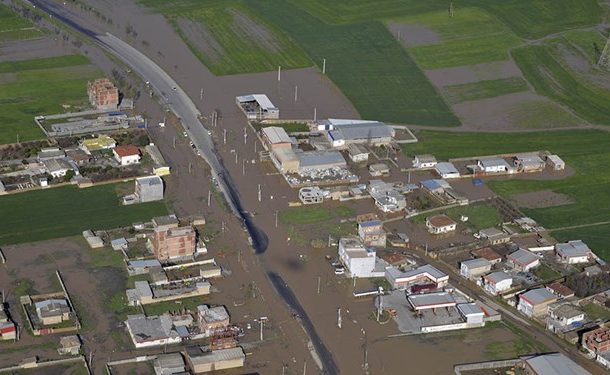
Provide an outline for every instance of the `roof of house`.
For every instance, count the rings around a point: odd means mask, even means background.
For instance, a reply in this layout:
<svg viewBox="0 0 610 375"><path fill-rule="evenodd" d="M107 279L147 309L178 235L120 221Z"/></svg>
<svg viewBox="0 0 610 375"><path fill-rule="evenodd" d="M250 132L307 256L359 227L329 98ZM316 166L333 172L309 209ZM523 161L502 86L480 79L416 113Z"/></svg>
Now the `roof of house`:
<svg viewBox="0 0 610 375"><path fill-rule="evenodd" d="M218 306L210 308L206 305L200 305L197 307L199 315L208 323L215 322L219 322L224 320L229 319L228 312L224 306Z"/></svg>
<svg viewBox="0 0 610 375"><path fill-rule="evenodd" d="M133 335L134 339L138 342L154 341L156 340L168 338L177 338L179 337L176 331L172 329L173 324L169 315L153 316L148 317L142 314L135 315L129 315L126 324Z"/></svg>
<svg viewBox="0 0 610 375"><path fill-rule="evenodd" d="M480 235L485 238L494 238L499 237L506 236L505 232L497 228L492 227L490 228L486 228L479 231Z"/></svg>
<svg viewBox="0 0 610 375"><path fill-rule="evenodd" d="M86 147L90 150L96 150L104 148L109 148L116 144L116 141L112 138L106 135L101 135L96 138L87 138L82 141L82 145Z"/></svg>
<svg viewBox="0 0 610 375"><path fill-rule="evenodd" d="M436 164L435 168L437 172L441 175L446 174L459 174L459 172L455 166L452 163L448 162L441 162Z"/></svg>
<svg viewBox="0 0 610 375"><path fill-rule="evenodd" d="M496 284L502 281L507 280L512 280L511 276L505 272L501 271L497 271L483 276L484 279L494 284Z"/></svg>
<svg viewBox="0 0 610 375"><path fill-rule="evenodd" d="M296 153L300 164L300 168L312 168L323 167L331 165L337 165L342 166L346 165L346 161L340 152L336 151L328 150L323 151L314 151L300 152Z"/></svg>
<svg viewBox="0 0 610 375"><path fill-rule="evenodd" d="M359 226L364 228L373 227L378 227L383 225L382 221L378 219L373 219L375 220L363 221L358 224Z"/></svg>
<svg viewBox="0 0 610 375"><path fill-rule="evenodd" d="M519 295L520 298L524 299L534 305L540 304L548 302L554 301L558 298L555 295L545 288L536 288L538 289L533 289Z"/></svg>
<svg viewBox="0 0 610 375"><path fill-rule="evenodd" d="M544 163L544 162L537 153L524 153L522 154L516 154L515 157L518 160L522 162L529 163Z"/></svg>
<svg viewBox="0 0 610 375"><path fill-rule="evenodd" d="M174 215L167 215L163 216L153 217L152 221L155 226L176 225L179 223L178 218Z"/></svg>
<svg viewBox="0 0 610 375"><path fill-rule="evenodd" d="M291 143L291 140L284 128L280 127L264 127L261 131L266 138L268 139L271 144L286 143Z"/></svg>
<svg viewBox="0 0 610 375"><path fill-rule="evenodd" d="M511 254L510 253L507 257L515 263L516 263L522 266L526 266L535 262L539 260L539 257L533 253L529 251L522 249L520 249L515 252Z"/></svg>
<svg viewBox="0 0 610 375"><path fill-rule="evenodd" d="M266 110L273 109L277 109L266 95L262 94L252 94L248 95L238 96L237 99L240 103L253 102L253 101L257 102L260 107Z"/></svg>
<svg viewBox="0 0 610 375"><path fill-rule="evenodd" d="M449 183L447 181L440 179L433 179L429 180L421 181L421 185L425 188L429 190L435 190L440 188L445 189L447 189L451 187Z"/></svg>
<svg viewBox="0 0 610 375"><path fill-rule="evenodd" d="M244 359L245 355L241 347L211 351L206 352L201 349L197 350L188 350L187 355L189 356L190 362L194 365L200 365L232 360L239 359Z"/></svg>
<svg viewBox="0 0 610 375"><path fill-rule="evenodd" d="M554 353L550 354L546 354L523 359L535 372L538 375L590 375L590 372L587 371L570 359L562 354L558 353Z"/></svg>
<svg viewBox="0 0 610 375"><path fill-rule="evenodd" d="M549 160L556 164L564 164L564 161L557 155L548 155L547 158Z"/></svg>
<svg viewBox="0 0 610 375"><path fill-rule="evenodd" d="M384 123L380 122L353 122L349 123L333 124L334 129L328 132L330 136L333 140L350 140L374 138L391 138L394 134L392 128Z"/></svg>
<svg viewBox="0 0 610 375"><path fill-rule="evenodd" d="M499 167L503 167L508 168L509 164L502 158L497 157L494 157L490 158L486 158L478 159L478 160L483 167L486 168Z"/></svg>
<svg viewBox="0 0 610 375"><path fill-rule="evenodd" d="M64 299L48 299L35 303L35 307L39 313L41 317L49 317L62 315L71 311L66 300Z"/></svg>
<svg viewBox="0 0 610 375"><path fill-rule="evenodd" d="M449 304L455 304L456 302L452 295L447 292L433 292L435 293L417 294L409 295L408 298L409 302L415 307L422 307L438 305Z"/></svg>
<svg viewBox="0 0 610 375"><path fill-rule="evenodd" d="M431 225L438 228L443 227L454 225L456 225L455 221L449 217L445 215L437 215L430 217L426 218L427 222Z"/></svg>
<svg viewBox="0 0 610 375"><path fill-rule="evenodd" d="M587 256L591 254L591 251L587 245L583 241L579 240L573 240L566 243L559 243L555 245L555 249L559 255L570 258Z"/></svg>
<svg viewBox="0 0 610 375"><path fill-rule="evenodd" d="M61 149L57 147L51 147L49 148L43 148L37 155L38 159L55 158L65 157L65 152Z"/></svg>
<svg viewBox="0 0 610 375"><path fill-rule="evenodd" d="M484 315L484 313L480 306L475 303L461 303L463 304L458 304L457 307L465 316L472 315Z"/></svg>
<svg viewBox="0 0 610 375"><path fill-rule="evenodd" d="M466 266L469 269L484 268L491 267L491 264L487 259L483 258L474 258L476 259L472 259L461 262L461 266L462 265Z"/></svg>
<svg viewBox="0 0 610 375"><path fill-rule="evenodd" d="M184 359L180 353L172 353L168 354L158 354L155 360L155 365L156 367L172 369L184 367L185 365Z"/></svg>
<svg viewBox="0 0 610 375"><path fill-rule="evenodd" d="M566 298L574 295L575 293L573 290L563 284L559 282L555 282L551 284L546 286L546 287L554 293L562 297Z"/></svg>
<svg viewBox="0 0 610 375"><path fill-rule="evenodd" d="M415 155L415 159L421 163L434 163L438 160L432 155L430 154L424 154L420 155Z"/></svg>
<svg viewBox="0 0 610 375"><path fill-rule="evenodd" d="M582 314L584 312L577 307L569 303L564 303L558 307L553 310L553 313L556 317L561 318L570 319L578 316Z"/></svg>
<svg viewBox="0 0 610 375"><path fill-rule="evenodd" d="M114 147L113 152L120 157L126 157L131 156L140 155L140 151L139 148L133 145L119 145L119 146Z"/></svg>
<svg viewBox="0 0 610 375"><path fill-rule="evenodd" d="M369 151L362 145L353 143L348 145L348 152L353 156L361 154L365 154L368 155L369 153Z"/></svg>
<svg viewBox="0 0 610 375"><path fill-rule="evenodd" d="M484 258L490 261L495 261L503 258L502 257L502 256L489 247L485 247L473 251L471 252L473 256Z"/></svg>
<svg viewBox="0 0 610 375"><path fill-rule="evenodd" d="M379 171L389 171L389 168L387 164L383 163L377 163L369 165L369 170L372 171L378 170Z"/></svg>
<svg viewBox="0 0 610 375"><path fill-rule="evenodd" d="M80 338L76 335L71 335L69 336L65 336L60 338L60 345L64 348L76 347L81 345Z"/></svg>
<svg viewBox="0 0 610 375"><path fill-rule="evenodd" d="M426 264L415 269L404 272L394 267L390 267L385 270L394 278L411 278L416 277L425 273L429 274L433 278L437 280L439 279L448 277L447 275L430 264Z"/></svg>
<svg viewBox="0 0 610 375"><path fill-rule="evenodd" d="M156 185L163 185L163 180L158 176L148 176L144 177L141 177L136 179L136 183L143 185L153 186Z"/></svg>
<svg viewBox="0 0 610 375"><path fill-rule="evenodd" d="M45 160L42 162L46 169L51 173L57 171L74 169L74 167L66 160L61 158L59 159L51 159Z"/></svg>

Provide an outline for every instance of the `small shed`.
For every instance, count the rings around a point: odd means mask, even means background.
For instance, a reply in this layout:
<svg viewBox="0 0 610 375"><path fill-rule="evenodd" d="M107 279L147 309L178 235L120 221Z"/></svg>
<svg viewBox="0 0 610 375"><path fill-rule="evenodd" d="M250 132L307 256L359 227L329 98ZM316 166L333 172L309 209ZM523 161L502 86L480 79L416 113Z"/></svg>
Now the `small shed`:
<svg viewBox="0 0 610 375"><path fill-rule="evenodd" d="M552 154L554 155L548 155L546 160L548 165L555 171L561 171L565 169L565 163L558 155Z"/></svg>

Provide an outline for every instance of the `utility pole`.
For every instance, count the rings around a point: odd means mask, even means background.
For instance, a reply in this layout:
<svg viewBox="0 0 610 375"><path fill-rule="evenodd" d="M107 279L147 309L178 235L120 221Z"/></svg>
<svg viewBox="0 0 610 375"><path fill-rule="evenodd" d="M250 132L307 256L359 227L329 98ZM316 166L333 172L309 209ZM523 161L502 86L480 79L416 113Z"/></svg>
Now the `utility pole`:
<svg viewBox="0 0 610 375"><path fill-rule="evenodd" d="M245 159L243 159L242 162L242 175L245 175Z"/></svg>
<svg viewBox="0 0 610 375"><path fill-rule="evenodd" d="M201 87L200 94L200 100L204 99L203 98L204 89L202 88Z"/></svg>
<svg viewBox="0 0 610 375"><path fill-rule="evenodd" d="M226 129L223 129L223 144L227 145L226 144L226 133L227 133Z"/></svg>
<svg viewBox="0 0 610 375"><path fill-rule="evenodd" d="M247 144L247 128L244 127L244 145Z"/></svg>
<svg viewBox="0 0 610 375"><path fill-rule="evenodd" d="M326 68L326 60L324 57L323 62L322 73L325 74Z"/></svg>
<svg viewBox="0 0 610 375"><path fill-rule="evenodd" d="M317 107L314 107L314 119L313 117L314 123L317 119Z"/></svg>
<svg viewBox="0 0 610 375"><path fill-rule="evenodd" d="M236 150L235 155L235 164L238 164L238 154Z"/></svg>
<svg viewBox="0 0 610 375"><path fill-rule="evenodd" d="M278 66L278 74L277 79L279 83L281 80L281 66Z"/></svg>
<svg viewBox="0 0 610 375"><path fill-rule="evenodd" d="M221 233L224 234L225 230L225 223L223 220L221 223Z"/></svg>
<svg viewBox="0 0 610 375"><path fill-rule="evenodd" d="M173 148L176 149L176 138L174 135L173 140Z"/></svg>
<svg viewBox="0 0 610 375"><path fill-rule="evenodd" d="M275 210L275 228L279 227L278 226L278 210Z"/></svg>
<svg viewBox="0 0 610 375"><path fill-rule="evenodd" d="M294 101L297 102L298 98L298 85L295 85Z"/></svg>
<svg viewBox="0 0 610 375"><path fill-rule="evenodd" d="M452 0L449 7L449 14L451 18L454 16L454 5Z"/></svg>
<svg viewBox="0 0 610 375"><path fill-rule="evenodd" d="M262 185L258 184L258 201L261 202L261 186Z"/></svg>
<svg viewBox="0 0 610 375"><path fill-rule="evenodd" d="M341 309L340 306L337 310L337 325L340 330L342 327L342 320L341 313Z"/></svg>
<svg viewBox="0 0 610 375"><path fill-rule="evenodd" d="M254 151L256 155L257 152L257 143L255 138L254 147Z"/></svg>
<svg viewBox="0 0 610 375"><path fill-rule="evenodd" d="M321 278L322 277L318 276L317 289L317 293L319 296L320 292L321 282Z"/></svg>
<svg viewBox="0 0 610 375"><path fill-rule="evenodd" d="M397 35L397 39L400 43L401 38L401 34L400 30L398 30Z"/></svg>
<svg viewBox="0 0 610 375"><path fill-rule="evenodd" d="M188 166L189 174L192 174L192 163L189 162L189 168Z"/></svg>
<svg viewBox="0 0 610 375"><path fill-rule="evenodd" d="M305 360L303 370L303 375L306 375L307 363Z"/></svg>
<svg viewBox="0 0 610 375"><path fill-rule="evenodd" d="M211 202L211 190L208 191L208 196L207 203L208 207L210 206Z"/></svg>

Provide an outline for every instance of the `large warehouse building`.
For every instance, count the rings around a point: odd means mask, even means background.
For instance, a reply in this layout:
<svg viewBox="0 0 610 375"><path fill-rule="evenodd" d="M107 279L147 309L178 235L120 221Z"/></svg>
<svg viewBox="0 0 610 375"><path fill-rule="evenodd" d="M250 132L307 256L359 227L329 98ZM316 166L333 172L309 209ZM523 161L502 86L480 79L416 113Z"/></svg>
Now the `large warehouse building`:
<svg viewBox="0 0 610 375"><path fill-rule="evenodd" d="M250 94L252 95L236 96L236 103L238 106L246 116L248 120L256 120L279 119L279 108L273 105L273 104L267 96L262 94Z"/></svg>
<svg viewBox="0 0 610 375"><path fill-rule="evenodd" d="M389 144L393 140L395 133L393 128L384 123L376 121L355 120L329 119L319 124L318 129L326 130L328 139L332 146L336 148L344 148L351 144L367 144L376 145Z"/></svg>

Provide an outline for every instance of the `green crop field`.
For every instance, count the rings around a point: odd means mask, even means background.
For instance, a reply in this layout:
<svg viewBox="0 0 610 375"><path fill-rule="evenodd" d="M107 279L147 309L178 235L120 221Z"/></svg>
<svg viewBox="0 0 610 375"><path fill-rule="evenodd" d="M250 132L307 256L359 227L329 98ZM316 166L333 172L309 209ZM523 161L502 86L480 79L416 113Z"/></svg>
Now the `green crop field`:
<svg viewBox="0 0 610 375"><path fill-rule="evenodd" d="M43 138L44 135L34 122L34 117L38 115L60 113L66 112L62 105L79 106L88 106L88 100L86 92L86 81L99 77L101 73L95 66L91 65L88 59L79 55L65 56L21 61L0 63L0 144L13 143L18 139L22 141Z"/></svg>
<svg viewBox="0 0 610 375"><path fill-rule="evenodd" d="M498 18L513 30L519 36L531 39L539 38L549 34L580 27L593 25L599 22L603 13L600 6L596 0L509 0L501 1L479 0L465 0L458 2L454 1L454 15L464 8L475 6L482 8ZM420 14L428 11L443 10L448 14L450 1L444 0L382 0L373 2L369 0L293 0L313 14L323 18L327 23L345 23L379 19L389 19L401 16Z"/></svg>
<svg viewBox="0 0 610 375"><path fill-rule="evenodd" d="M457 207L446 210L445 213L450 217L457 222L460 222L461 215L468 216L468 221L464 224L474 231L478 231L485 228L496 227L502 223L502 220L499 214L495 208L489 205L481 204L474 205L470 205L461 207Z"/></svg>
<svg viewBox="0 0 610 375"><path fill-rule="evenodd" d="M446 97L451 103L458 103L495 97L517 92L528 91L527 82L521 78L516 77L502 79L481 81L471 83L445 86L443 90Z"/></svg>
<svg viewBox="0 0 610 375"><path fill-rule="evenodd" d="M164 204L160 202L147 203L127 206L120 205L120 198L116 193L117 185L105 185L82 189L71 186L14 194L0 197L0 245L37 241L80 234L86 229L108 229L131 224L138 221L147 220L155 216L166 214L167 210Z"/></svg>
<svg viewBox="0 0 610 375"><path fill-rule="evenodd" d="M465 8L456 11L454 17L449 17L446 10L442 10L398 19L392 19L392 22L410 24L422 25L437 33L440 39L440 43L426 45L409 48L409 51L423 69L432 69L476 64L509 59L508 49L521 43L520 39L508 28L501 23L497 18L478 8Z"/></svg>
<svg viewBox="0 0 610 375"><path fill-rule="evenodd" d="M300 68L311 66L311 62L302 50L285 36L281 31L264 22L246 7L235 1L226 1L222 3L182 1L180 7L176 7L170 2L154 0L141 0L145 5L153 7L168 16L175 28L191 49L206 65L214 74L219 75L268 71L276 69L279 65L284 69Z"/></svg>
<svg viewBox="0 0 610 375"><path fill-rule="evenodd" d="M605 166L610 157L610 150L607 146L610 141L610 133L601 131L585 130L581 131L564 131L502 134L494 133L449 133L424 131L418 133L419 143L411 145L404 145L404 149L409 155L425 153L432 153L438 158L444 160L449 158L542 150L546 150L559 154L566 162L569 167L575 170L574 175L563 179L547 180L517 179L489 181L488 184L499 194L507 197L526 192L549 190L567 195L573 198L575 203L566 205L535 209L522 209L526 214L530 215L544 226L550 228L556 228L607 221L610 210L610 173ZM610 232L607 232L605 239L610 240Z"/></svg>
<svg viewBox="0 0 610 375"><path fill-rule="evenodd" d="M0 43L9 41L30 39L42 36L42 34L36 29L35 29L33 24L22 18L17 14L12 11L9 7L3 4L0 4Z"/></svg>
<svg viewBox="0 0 610 375"><path fill-rule="evenodd" d="M537 92L567 106L584 118L592 123L610 125L610 108L607 104L610 100L610 90L590 84L576 73L561 63L558 56L558 49L570 49L570 45L562 39L554 39L551 44L527 46L513 50L513 57L526 78L533 86ZM579 53L576 49L572 47L572 52Z"/></svg>

